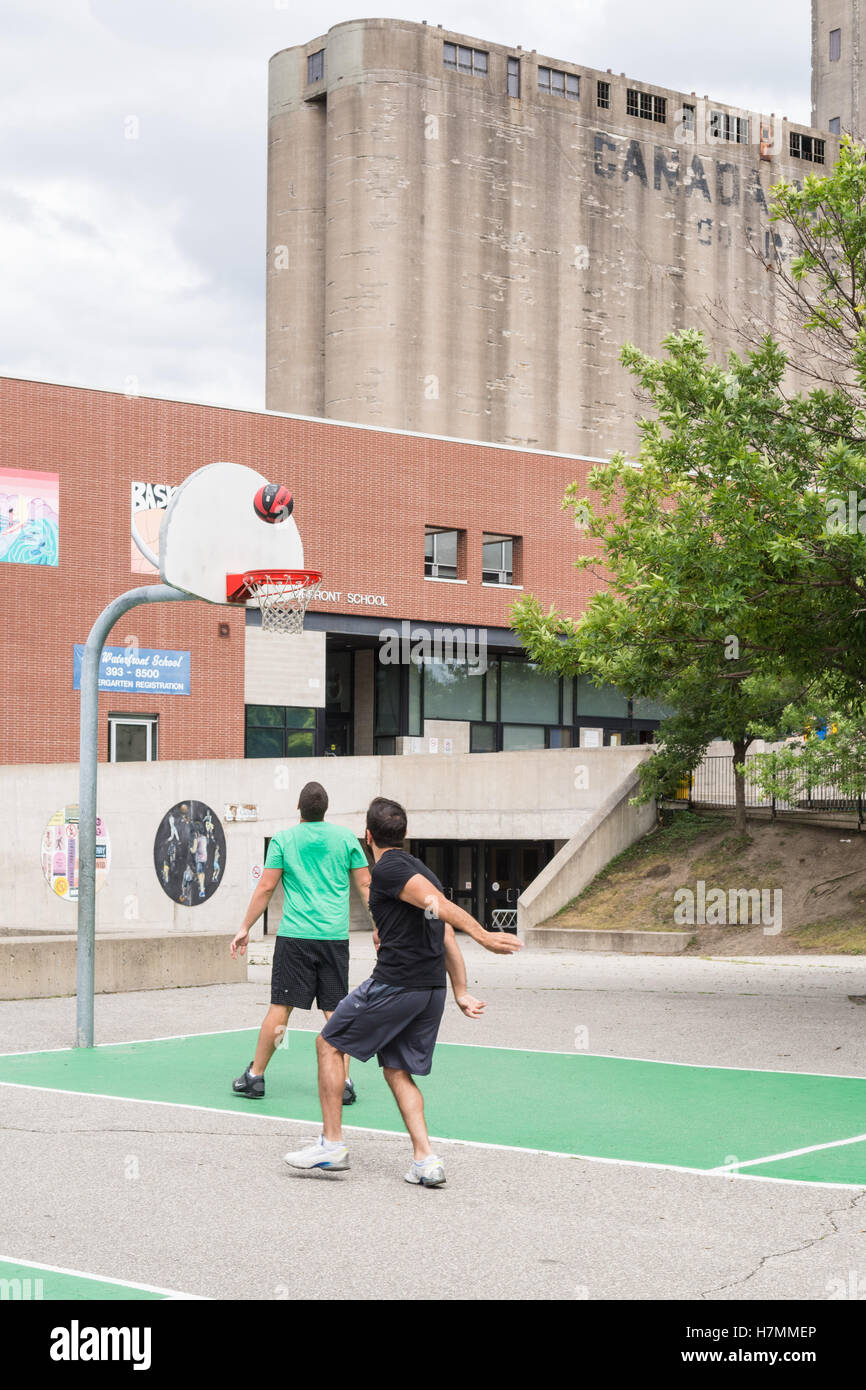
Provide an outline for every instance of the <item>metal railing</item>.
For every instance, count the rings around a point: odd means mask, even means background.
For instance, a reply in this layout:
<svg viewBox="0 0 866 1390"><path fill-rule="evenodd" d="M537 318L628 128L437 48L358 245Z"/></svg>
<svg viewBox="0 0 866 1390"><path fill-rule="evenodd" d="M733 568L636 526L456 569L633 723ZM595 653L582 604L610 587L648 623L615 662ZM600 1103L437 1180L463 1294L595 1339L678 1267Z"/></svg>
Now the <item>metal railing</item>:
<svg viewBox="0 0 866 1390"><path fill-rule="evenodd" d="M494 909L492 913L491 931L512 931L516 930L517 922L517 909Z"/></svg>
<svg viewBox="0 0 866 1390"><path fill-rule="evenodd" d="M750 762L754 765L755 755L746 756L745 803L747 809L769 809L773 817L779 811L845 812L857 815L859 826L863 823L863 793L853 795L843 792L833 783L831 770L829 779L819 784L803 783L792 799L786 800L766 795L749 775ZM726 755L713 755L704 759L678 791L679 799L706 806L733 807L735 803L735 779L732 758Z"/></svg>

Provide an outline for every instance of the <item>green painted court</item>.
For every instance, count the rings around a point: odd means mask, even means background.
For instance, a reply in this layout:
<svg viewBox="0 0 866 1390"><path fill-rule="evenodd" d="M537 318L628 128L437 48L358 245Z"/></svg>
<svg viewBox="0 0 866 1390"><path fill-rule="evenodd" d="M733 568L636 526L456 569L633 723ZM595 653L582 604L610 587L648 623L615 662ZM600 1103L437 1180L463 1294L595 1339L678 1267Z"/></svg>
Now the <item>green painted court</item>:
<svg viewBox="0 0 866 1390"><path fill-rule="evenodd" d="M436 1139L545 1152L601 1161L658 1166L707 1174L866 1187L866 1079L790 1072L716 1068L594 1055L439 1044L432 1075L422 1081L429 1131ZM291 1030L267 1072L267 1098L253 1102L233 1096L230 1079L241 1072L253 1053L257 1029L74 1049L0 1056L0 1084L269 1117L276 1121L318 1121L314 1032ZM349 1129L402 1133L398 1112L374 1060L351 1068L360 1099L344 1116Z"/></svg>
<svg viewBox="0 0 866 1390"><path fill-rule="evenodd" d="M0 1257L0 1301L36 1301L47 1300L82 1301L154 1301L189 1296L144 1285L97 1277L77 1271L7 1259Z"/></svg>

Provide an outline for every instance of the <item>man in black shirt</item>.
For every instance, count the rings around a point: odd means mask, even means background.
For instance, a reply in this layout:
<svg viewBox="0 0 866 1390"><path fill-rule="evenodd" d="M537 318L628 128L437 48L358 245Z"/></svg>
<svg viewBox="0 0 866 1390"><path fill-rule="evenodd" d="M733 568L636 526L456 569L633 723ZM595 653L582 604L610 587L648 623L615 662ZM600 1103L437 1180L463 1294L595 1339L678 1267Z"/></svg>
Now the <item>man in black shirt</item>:
<svg viewBox="0 0 866 1390"><path fill-rule="evenodd" d="M374 940L378 956L373 974L339 1004L317 1040L320 1096L324 1130L318 1142L285 1157L290 1167L341 1170L349 1168L348 1152L341 1138L342 1102L345 1053L363 1062L376 1054L413 1143L414 1159L405 1181L425 1186L438 1186L446 1181L442 1162L431 1150L424 1117L423 1098L412 1077L430 1073L434 1046L445 1004L446 974L450 977L455 1000L466 1017L480 1017L486 1003L467 994L465 965L453 931L460 928L494 954L513 954L523 945L509 933L488 932L472 917L446 898L439 879L418 859L402 849L407 827L406 813L399 804L379 796L368 808L366 838L375 860L371 873L369 907L375 923Z"/></svg>

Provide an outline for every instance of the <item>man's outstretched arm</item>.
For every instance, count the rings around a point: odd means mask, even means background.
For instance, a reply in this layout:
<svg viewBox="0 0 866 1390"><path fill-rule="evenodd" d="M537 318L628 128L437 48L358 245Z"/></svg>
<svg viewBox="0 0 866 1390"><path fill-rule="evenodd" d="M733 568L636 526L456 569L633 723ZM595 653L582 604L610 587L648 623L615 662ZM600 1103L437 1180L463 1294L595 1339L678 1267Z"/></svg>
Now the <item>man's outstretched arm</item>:
<svg viewBox="0 0 866 1390"><path fill-rule="evenodd" d="M465 962L456 939L453 928L446 923L444 934L444 942L447 972L451 981L454 997L458 1006L467 1017L476 1018L481 1016L486 1006L486 1001L476 999L467 992L467 987Z"/></svg>
<svg viewBox="0 0 866 1390"><path fill-rule="evenodd" d="M463 931L492 953L512 955L522 949L522 944L514 934L500 932L488 932L480 923L434 888L430 880L420 874L415 874L408 880L400 894L400 899L423 909L455 929Z"/></svg>
<svg viewBox="0 0 866 1390"><path fill-rule="evenodd" d="M243 957L248 943L250 929L267 908L271 898L282 876L282 869L277 868L263 869L261 879L252 894L249 905L240 929L231 943L230 950L233 957L237 958L238 953Z"/></svg>

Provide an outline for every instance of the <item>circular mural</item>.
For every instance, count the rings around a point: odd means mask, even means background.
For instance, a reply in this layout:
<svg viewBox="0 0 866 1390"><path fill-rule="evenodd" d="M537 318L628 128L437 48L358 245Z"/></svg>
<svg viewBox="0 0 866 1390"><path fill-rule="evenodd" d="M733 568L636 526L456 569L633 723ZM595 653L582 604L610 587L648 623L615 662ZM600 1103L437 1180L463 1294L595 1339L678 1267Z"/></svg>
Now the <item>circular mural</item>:
<svg viewBox="0 0 866 1390"><path fill-rule="evenodd" d="M41 861L45 878L55 895L67 901L76 902L78 898L79 870L78 838L79 834L79 806L70 803L54 814L48 823L42 836ZM96 816L95 888L98 893L105 883L110 860L110 841L102 819Z"/></svg>
<svg viewBox="0 0 866 1390"><path fill-rule="evenodd" d="M173 901L186 906L196 906L212 897L221 883L226 861L226 843L222 825L212 809L203 802L187 800L173 806L165 815L159 825L154 842L154 863L157 876L165 892Z"/></svg>

